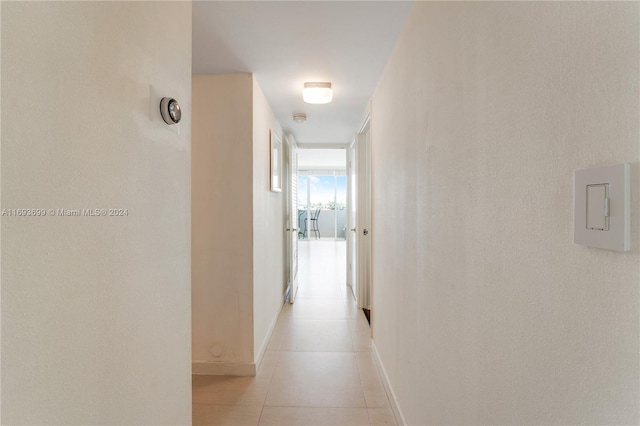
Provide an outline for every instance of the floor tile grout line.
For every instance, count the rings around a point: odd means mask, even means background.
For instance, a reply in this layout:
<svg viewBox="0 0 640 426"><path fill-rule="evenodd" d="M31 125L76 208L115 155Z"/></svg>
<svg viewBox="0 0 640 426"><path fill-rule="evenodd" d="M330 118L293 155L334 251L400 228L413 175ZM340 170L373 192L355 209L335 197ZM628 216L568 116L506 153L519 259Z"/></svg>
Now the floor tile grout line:
<svg viewBox="0 0 640 426"><path fill-rule="evenodd" d="M280 351L275 351L276 353L275 365L274 365L269 377L269 382L267 385L267 390L263 399L260 411L260 415L258 417L258 421L255 426L257 426L260 424L264 410L271 386L273 382L273 378L280 359ZM277 320L276 327L279 323L280 319ZM274 336L272 335L270 339Z"/></svg>
<svg viewBox="0 0 640 426"><path fill-rule="evenodd" d="M355 349L357 347L355 346L353 334L351 330L351 326L350 328L348 323L347 325L347 328L349 335L351 343L352 348L352 352L355 354L356 353ZM356 369L357 367L357 358L356 360ZM364 394L364 390L363 388L363 392ZM353 356L355 357L355 355ZM366 404L366 401L365 402Z"/></svg>
<svg viewBox="0 0 640 426"><path fill-rule="evenodd" d="M263 403L262 405L256 404L230 404L210 403L197 403L193 402L192 405L195 406L211 406L232 407L261 407L265 405Z"/></svg>
<svg viewBox="0 0 640 426"><path fill-rule="evenodd" d="M337 354L351 354L355 352L351 351L346 351L348 350L342 351L337 351L334 350L330 351L286 351L289 353L293 353L302 354L309 353L328 354L334 353Z"/></svg>
<svg viewBox="0 0 640 426"><path fill-rule="evenodd" d="M345 350L339 351L341 350L282 350L277 352L298 353L338 353L342 354L349 353L359 353L352 350Z"/></svg>
<svg viewBox="0 0 640 426"><path fill-rule="evenodd" d="M362 378L362 374L360 366L360 363L358 359L358 356L354 354L354 356L358 373L358 378L360 382L360 387L362 391L363 397L365 404L365 406L368 406L367 401L367 400L364 389L364 384ZM371 423L371 421L369 418L369 423Z"/></svg>
<svg viewBox="0 0 640 426"><path fill-rule="evenodd" d="M384 394L386 399L387 407L369 407L369 403L367 401L366 394L365 397L365 403L368 409L381 408L391 408L392 407L390 398L385 387L383 383L381 383ZM356 354L356 362L363 392L364 394L364 388L365 388L363 380L360 365L361 365ZM375 361L373 361L374 368L380 380L383 381L382 376L380 371ZM360 353L366 353L365 351ZM395 413L393 418L395 419ZM396 424L397 424L397 420L395 420Z"/></svg>
<svg viewBox="0 0 640 426"><path fill-rule="evenodd" d="M372 419L371 414L368 408L367 409L367 415L369 423L370 426L374 425L373 424L373 423Z"/></svg>
<svg viewBox="0 0 640 426"><path fill-rule="evenodd" d="M265 407L272 408L300 408L311 409L315 408L320 409L357 409L368 410L370 409L366 407L362 407L348 406L349 407L341 406L314 406L304 405L294 406L278 405L275 405L271 406L267 406Z"/></svg>
<svg viewBox="0 0 640 426"><path fill-rule="evenodd" d="M260 407L262 411L265 407L272 408L317 408L321 409L330 408L358 409L373 410L388 410L392 411L392 408L389 406L367 406L365 400L365 406L341 406L315 405L267 405L266 403L260 404L231 404L209 403L194 403L191 405L198 406L210 406L233 407Z"/></svg>
<svg viewBox="0 0 640 426"><path fill-rule="evenodd" d="M339 322L337 321L344 322L353 321L355 322L360 320L340 319L327 319L307 318L297 318L297 320L310 321L318 321L335 322ZM279 324L276 324L276 328L278 325Z"/></svg>

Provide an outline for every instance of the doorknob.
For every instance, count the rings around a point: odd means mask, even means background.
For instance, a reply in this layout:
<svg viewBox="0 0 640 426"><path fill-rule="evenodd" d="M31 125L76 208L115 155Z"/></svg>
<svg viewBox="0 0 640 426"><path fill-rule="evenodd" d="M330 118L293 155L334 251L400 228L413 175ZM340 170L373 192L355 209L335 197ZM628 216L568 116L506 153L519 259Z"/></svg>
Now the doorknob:
<svg viewBox="0 0 640 426"><path fill-rule="evenodd" d="M356 232L356 228L355 227L350 229L352 232Z"/></svg>
<svg viewBox="0 0 640 426"><path fill-rule="evenodd" d="M368 235L369 231L366 229L363 230L363 235L366 235L364 236Z"/></svg>

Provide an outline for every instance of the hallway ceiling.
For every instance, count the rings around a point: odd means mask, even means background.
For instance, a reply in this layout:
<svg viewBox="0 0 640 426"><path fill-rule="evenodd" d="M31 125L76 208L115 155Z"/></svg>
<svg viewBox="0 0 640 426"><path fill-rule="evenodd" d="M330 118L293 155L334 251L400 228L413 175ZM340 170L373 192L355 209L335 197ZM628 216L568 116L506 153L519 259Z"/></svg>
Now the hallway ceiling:
<svg viewBox="0 0 640 426"><path fill-rule="evenodd" d="M294 135L298 143L349 143L358 129L367 105L413 6L413 2L397 1L211 1L195 1L193 5L193 74L216 74L250 72L254 74L283 128ZM334 98L332 103L324 105L311 105L303 102L301 93L304 82L329 81L333 84ZM304 112L309 117L304 124L294 123L291 115L295 112Z"/></svg>

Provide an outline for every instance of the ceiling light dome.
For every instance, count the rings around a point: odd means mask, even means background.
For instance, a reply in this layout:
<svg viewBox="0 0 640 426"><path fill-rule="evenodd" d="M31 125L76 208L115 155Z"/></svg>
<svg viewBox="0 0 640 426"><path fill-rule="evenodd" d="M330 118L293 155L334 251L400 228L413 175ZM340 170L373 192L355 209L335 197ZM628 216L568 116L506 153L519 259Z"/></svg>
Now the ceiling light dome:
<svg viewBox="0 0 640 426"><path fill-rule="evenodd" d="M333 92L331 87L331 83L327 82L309 82L304 84L303 94L303 98L304 102L314 104L324 104L328 103L332 101Z"/></svg>

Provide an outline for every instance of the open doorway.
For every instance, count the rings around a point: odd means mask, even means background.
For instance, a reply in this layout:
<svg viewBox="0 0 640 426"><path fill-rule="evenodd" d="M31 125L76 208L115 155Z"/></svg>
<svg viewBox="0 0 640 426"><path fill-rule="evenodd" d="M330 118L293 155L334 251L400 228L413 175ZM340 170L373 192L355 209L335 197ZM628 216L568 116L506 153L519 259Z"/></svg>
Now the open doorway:
<svg viewBox="0 0 640 426"><path fill-rule="evenodd" d="M347 274L346 265L347 207L346 148L305 149L301 147L298 152L298 236L300 291L300 296L326 294L340 294L342 299L352 295L346 289Z"/></svg>

